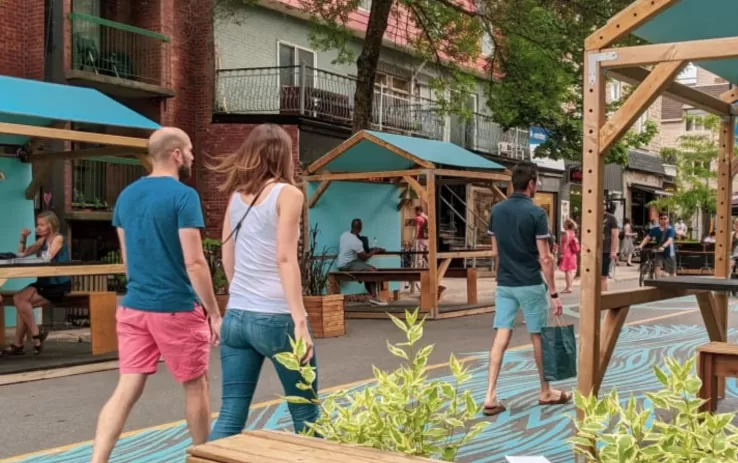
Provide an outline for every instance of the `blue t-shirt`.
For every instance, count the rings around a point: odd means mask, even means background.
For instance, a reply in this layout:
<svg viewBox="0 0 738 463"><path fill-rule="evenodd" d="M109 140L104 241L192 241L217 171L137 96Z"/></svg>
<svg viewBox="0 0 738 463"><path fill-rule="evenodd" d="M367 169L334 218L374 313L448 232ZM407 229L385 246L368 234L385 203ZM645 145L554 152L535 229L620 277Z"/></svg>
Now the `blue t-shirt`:
<svg viewBox="0 0 738 463"><path fill-rule="evenodd" d="M507 199L493 206L491 213L488 233L496 238L499 262L497 280L499 287L515 287L540 285L544 283L541 270L537 241L544 240L548 243L550 236L547 217L545 211L534 203L529 196L519 193L514 193Z"/></svg>
<svg viewBox="0 0 738 463"><path fill-rule="evenodd" d="M186 270L179 234L180 229L205 227L199 197L195 190L171 177L143 177L125 188L118 198L113 215L113 226L124 229L128 278L127 293L122 301L123 307L154 312L185 312L194 310L197 298Z"/></svg>
<svg viewBox="0 0 738 463"><path fill-rule="evenodd" d="M654 243L660 246L664 243L671 238L672 242L669 246L665 248L663 253L664 257L669 257L675 254L674 249L675 229L669 224L665 230L663 230L658 226L651 228L649 231L650 242Z"/></svg>

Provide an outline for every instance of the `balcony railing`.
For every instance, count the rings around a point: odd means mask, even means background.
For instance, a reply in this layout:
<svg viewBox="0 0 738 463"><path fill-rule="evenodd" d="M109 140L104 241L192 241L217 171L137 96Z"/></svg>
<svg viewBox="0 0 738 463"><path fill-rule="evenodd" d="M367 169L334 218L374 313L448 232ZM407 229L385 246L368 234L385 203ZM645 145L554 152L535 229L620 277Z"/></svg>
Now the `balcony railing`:
<svg viewBox="0 0 738 463"><path fill-rule="evenodd" d="M170 62L171 45L169 37L152 31L77 12L71 12L68 17L70 22L72 59L72 70L82 71L145 83L167 88L171 87Z"/></svg>
<svg viewBox="0 0 738 463"><path fill-rule="evenodd" d="M145 168L136 161L121 158L113 160L100 159L86 160L73 160L72 165L72 184L73 188L72 203L72 209L100 212L110 212L121 191L128 185L137 179L146 174Z"/></svg>
<svg viewBox="0 0 738 463"><path fill-rule="evenodd" d="M217 112L248 114L277 114L306 116L329 122L349 125L353 116L354 94L356 90L356 82L353 78L305 66L254 68L217 71L215 108ZM439 140L446 140L472 150L520 159L530 158L527 130L504 131L487 116L475 113L467 119L442 114L433 100L408 95L379 86L374 93L371 123L373 129L383 131L394 131L409 135Z"/></svg>

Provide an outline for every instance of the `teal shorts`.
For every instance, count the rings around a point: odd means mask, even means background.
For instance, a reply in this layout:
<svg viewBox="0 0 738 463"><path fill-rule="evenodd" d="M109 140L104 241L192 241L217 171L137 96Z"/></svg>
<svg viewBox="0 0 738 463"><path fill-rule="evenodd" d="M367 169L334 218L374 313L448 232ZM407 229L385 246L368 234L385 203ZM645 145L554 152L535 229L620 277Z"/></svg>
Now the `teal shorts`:
<svg viewBox="0 0 738 463"><path fill-rule="evenodd" d="M547 325L549 306L549 301L546 284L517 287L498 287L496 293L494 329L513 329L518 310L522 308L528 332L534 334L540 333L542 328Z"/></svg>

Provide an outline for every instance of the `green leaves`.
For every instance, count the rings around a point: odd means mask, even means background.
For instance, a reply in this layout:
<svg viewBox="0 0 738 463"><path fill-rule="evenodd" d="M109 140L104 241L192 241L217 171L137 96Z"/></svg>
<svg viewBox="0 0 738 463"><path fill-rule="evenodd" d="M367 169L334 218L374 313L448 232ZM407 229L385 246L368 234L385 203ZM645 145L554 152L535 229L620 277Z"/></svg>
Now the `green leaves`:
<svg viewBox="0 0 738 463"><path fill-rule="evenodd" d="M287 402L295 404L319 404L321 412L317 421L308 426L307 435L321 434L327 440L364 446L411 455L439 458L445 461L453 461L461 448L484 431L489 422L468 423L478 417L483 404L477 404L470 391L459 391L459 385L472 376L459 360L451 356L449 366L456 380L454 384L426 377L427 360L433 350L433 345L424 346L416 351L414 345L422 339L425 318L418 320L419 311L405 313L405 321L392 316L393 323L406 334L407 342L397 344L387 343L388 352L404 362L396 370L389 372L373 367L375 382L360 389L335 392L318 401L312 388L316 376L314 367L298 365L300 343L292 341L293 352L276 354L275 360L289 369L300 372L302 379L296 386L300 391L312 391L316 398L286 397Z"/></svg>
<svg viewBox="0 0 738 463"><path fill-rule="evenodd" d="M694 374L695 358L681 364L672 358L665 358L665 368L654 367L654 375L665 388L657 392L644 394L654 407L639 406L634 397L630 397L624 407L615 390L602 400L575 394L575 406L584 414L582 419L574 419L577 434L568 441L574 448L575 453L586 457L593 462L667 463L718 462L736 461L738 454L738 429L731 424L737 414L721 414L715 415L698 411L703 401L696 397L702 382Z"/></svg>

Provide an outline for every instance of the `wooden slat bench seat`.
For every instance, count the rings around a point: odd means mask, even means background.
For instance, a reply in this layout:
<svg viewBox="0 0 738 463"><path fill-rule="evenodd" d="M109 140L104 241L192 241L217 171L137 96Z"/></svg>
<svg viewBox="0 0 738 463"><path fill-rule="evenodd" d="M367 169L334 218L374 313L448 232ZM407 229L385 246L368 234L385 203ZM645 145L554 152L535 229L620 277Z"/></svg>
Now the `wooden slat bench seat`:
<svg viewBox="0 0 738 463"><path fill-rule="evenodd" d="M115 292L77 291L72 291L60 303L54 304L54 307L70 309L89 309L92 355L98 355L118 351L117 341L115 312L116 314L117 296ZM12 298L16 291L0 291L3 299L0 310L4 305L12 305ZM0 316L0 346L6 346L4 316ZM3 315L2 309L0 315Z"/></svg>
<svg viewBox="0 0 738 463"><path fill-rule="evenodd" d="M331 272L328 277L328 289L330 294L341 294L341 282L377 283L379 286L380 298L385 301L389 300L389 292L387 283L391 281L412 282L420 282L421 289L420 311L429 311L432 303L429 288L433 287L430 280L430 275L427 269L405 268L394 269L390 268L383 268L372 271L341 271ZM477 279L478 275L476 268L447 268L444 274L445 278L467 279L467 304L474 305L478 303Z"/></svg>
<svg viewBox="0 0 738 463"><path fill-rule="evenodd" d="M440 463L436 460L420 457L414 457L363 447L346 445L279 431L251 431L201 445L189 449L187 463L286 463L290 462L311 463Z"/></svg>
<svg viewBox="0 0 738 463"><path fill-rule="evenodd" d="M702 386L700 390L699 397L707 402L701 407L703 411L715 412L717 408L718 394L718 385L721 378L738 378L738 345L721 342L712 342L697 348L697 372L699 377L702 381Z"/></svg>

